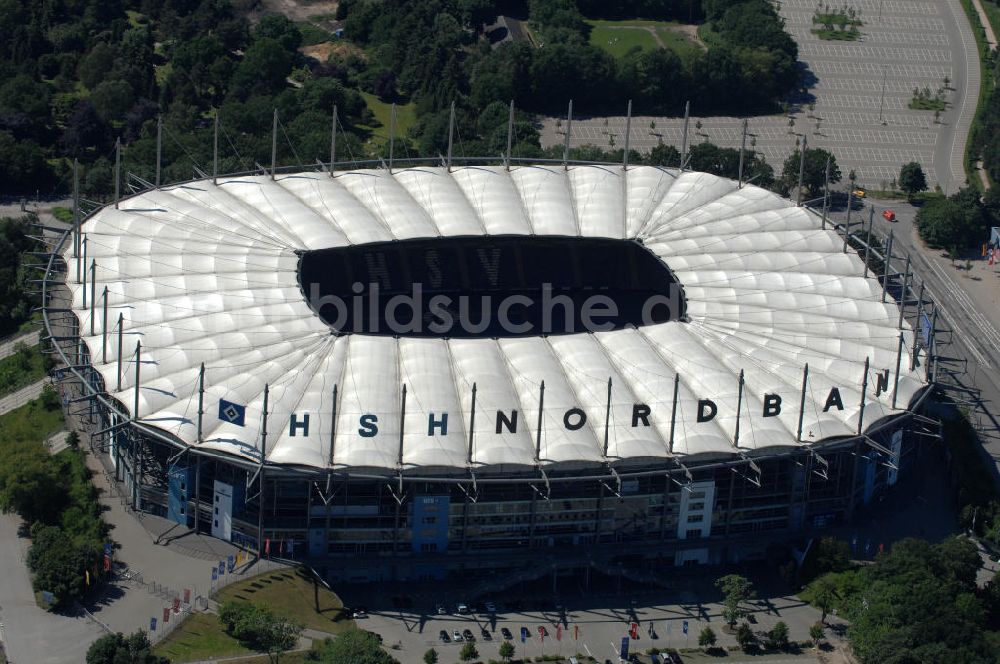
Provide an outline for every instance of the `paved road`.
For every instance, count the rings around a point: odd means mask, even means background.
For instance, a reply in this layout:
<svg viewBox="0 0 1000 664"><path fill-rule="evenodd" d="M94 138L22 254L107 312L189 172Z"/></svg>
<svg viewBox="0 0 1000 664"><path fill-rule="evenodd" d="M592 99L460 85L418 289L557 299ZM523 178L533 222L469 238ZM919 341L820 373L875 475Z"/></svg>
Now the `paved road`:
<svg viewBox="0 0 1000 664"><path fill-rule="evenodd" d="M0 343L0 360L14 354L18 344L23 344L29 347L39 344L40 332L37 330L32 332L14 337L5 342Z"/></svg>
<svg viewBox="0 0 1000 664"><path fill-rule="evenodd" d="M814 0L787 0L781 3L781 15L800 48L800 59L818 79L809 92L815 96L815 111L803 106L793 113L794 127L785 116L754 117L749 124L755 146L779 172L786 157L795 150L796 142L806 135L810 146L828 148L836 155L844 178L851 169L856 171L860 184L876 189L896 178L903 162L920 161L932 186L938 182L948 194L957 190L965 180L962 157L980 87L978 57L974 37L958 0L927 1L865 0L853 4L863 13L862 41L854 42L822 41L810 33ZM631 146L645 152L661 141L681 146L683 119L639 117L632 119ZM692 109L689 139L691 143L706 140L723 146L740 147L742 119L698 117L697 108ZM612 134L617 148L623 146L624 118L574 120L571 145L593 144L607 149ZM935 125L933 112L908 109L915 88L929 87L933 92L943 85L944 77L950 78L949 108ZM565 138L554 117L543 121L542 142L545 146L561 144ZM696 121L703 123L696 133Z"/></svg>
<svg viewBox="0 0 1000 664"><path fill-rule="evenodd" d="M990 267L982 260L971 261L969 270L965 270L965 261L952 262L941 251L928 249L920 240L913 224L917 209L902 201L873 201L878 212L888 206L895 210L898 221L890 224L876 213L875 231L883 237L892 229L894 240L893 256L911 255L915 289L924 282L928 296L939 306L939 351L942 356L938 378L947 394L961 405L967 406L972 420L979 432L985 455L993 461L996 479L1000 481L1000 379L1000 266ZM851 228L856 232L861 228L857 222L867 218L867 213L855 216ZM902 271L903 260L894 260L893 268ZM831 216L838 221L843 221L844 215L839 213ZM910 306L907 311L912 323L914 307Z"/></svg>
<svg viewBox="0 0 1000 664"><path fill-rule="evenodd" d="M22 406L35 399L41 395L44 385L48 382L47 379L42 379L34 383L0 399L0 414L4 414Z"/></svg>
<svg viewBox="0 0 1000 664"><path fill-rule="evenodd" d="M103 634L101 627L82 616L63 616L44 611L36 605L27 568L24 561L29 542L18 535L19 519L11 514L0 514L0 560L5 561L4 570L0 577L0 638L3 642L8 660L13 664L80 664L87 645Z"/></svg>

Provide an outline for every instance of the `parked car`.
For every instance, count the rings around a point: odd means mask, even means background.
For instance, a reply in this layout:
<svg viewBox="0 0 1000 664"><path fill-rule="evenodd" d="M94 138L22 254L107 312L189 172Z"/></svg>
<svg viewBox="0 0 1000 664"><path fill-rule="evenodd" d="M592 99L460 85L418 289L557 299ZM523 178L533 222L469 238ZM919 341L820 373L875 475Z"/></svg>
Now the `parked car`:
<svg viewBox="0 0 1000 664"><path fill-rule="evenodd" d="M464 603L459 603L457 606L457 613L465 615L470 613L469 607Z"/></svg>
<svg viewBox="0 0 1000 664"><path fill-rule="evenodd" d="M357 607L359 608L354 609L352 613L352 618L356 619L360 619L367 618L368 616L366 609L362 607Z"/></svg>
<svg viewBox="0 0 1000 664"><path fill-rule="evenodd" d="M506 627L501 627L501 634L504 640L512 640L513 638L511 631Z"/></svg>
<svg viewBox="0 0 1000 664"><path fill-rule="evenodd" d="M436 613L439 615L446 615L447 611L446 607L442 604L437 604L436 609Z"/></svg>
<svg viewBox="0 0 1000 664"><path fill-rule="evenodd" d="M451 639L450 638L446 630L440 630L439 635L440 640L445 643L449 643Z"/></svg>
<svg viewBox="0 0 1000 664"><path fill-rule="evenodd" d="M462 631L462 634L466 641L474 641L475 637L473 633L470 629L467 628Z"/></svg>
<svg viewBox="0 0 1000 664"><path fill-rule="evenodd" d="M452 637L453 641L458 642L462 642L464 639L461 632L457 629L453 631Z"/></svg>
<svg viewBox="0 0 1000 664"><path fill-rule="evenodd" d="M896 221L896 216L893 210L887 209L882 212L882 215L887 221L894 222Z"/></svg>
<svg viewBox="0 0 1000 664"><path fill-rule="evenodd" d="M862 188L857 188L852 191L854 197L859 198L865 198L866 196L866 190Z"/></svg>
<svg viewBox="0 0 1000 664"><path fill-rule="evenodd" d="M493 614L497 612L496 605L491 601L487 601L484 605L487 612Z"/></svg>
<svg viewBox="0 0 1000 664"><path fill-rule="evenodd" d="M489 630L485 628L481 628L481 635L484 641L490 641L492 640L492 636Z"/></svg>

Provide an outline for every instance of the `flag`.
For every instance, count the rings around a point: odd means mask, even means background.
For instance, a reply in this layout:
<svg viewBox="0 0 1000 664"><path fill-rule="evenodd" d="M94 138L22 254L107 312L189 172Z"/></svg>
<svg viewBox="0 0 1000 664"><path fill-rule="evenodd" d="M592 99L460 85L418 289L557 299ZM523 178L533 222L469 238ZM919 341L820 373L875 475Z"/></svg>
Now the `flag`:
<svg viewBox="0 0 1000 664"><path fill-rule="evenodd" d="M213 566L211 574L212 581L213 583L217 580L218 576L218 568Z"/></svg>
<svg viewBox="0 0 1000 664"><path fill-rule="evenodd" d="M238 426L245 426L245 406L222 399L219 399L218 419Z"/></svg>
<svg viewBox="0 0 1000 664"><path fill-rule="evenodd" d="M165 624L169 622L170 615L170 611L169 607L164 607L163 609L162 622Z"/></svg>
<svg viewBox="0 0 1000 664"><path fill-rule="evenodd" d="M231 574L232 573L235 567L235 559L233 555L229 555L227 561L228 570Z"/></svg>
<svg viewBox="0 0 1000 664"><path fill-rule="evenodd" d="M225 562L223 561L219 561L217 568L218 572L218 575L220 578L225 575Z"/></svg>
<svg viewBox="0 0 1000 664"><path fill-rule="evenodd" d="M264 549L265 555L270 556L270 539L265 539L265 545Z"/></svg>
<svg viewBox="0 0 1000 664"><path fill-rule="evenodd" d="M878 549L880 554L884 552L884 543L880 543Z"/></svg>
<svg viewBox="0 0 1000 664"><path fill-rule="evenodd" d="M630 624L629 633L632 639L638 639L638 624L634 622Z"/></svg>
<svg viewBox="0 0 1000 664"><path fill-rule="evenodd" d="M627 637L622 637L620 649L620 658L623 660L628 660L629 650L629 637L625 636Z"/></svg>
<svg viewBox="0 0 1000 664"><path fill-rule="evenodd" d="M179 612L180 606L180 598L175 596L173 599L172 606L173 610L175 613Z"/></svg>
<svg viewBox="0 0 1000 664"><path fill-rule="evenodd" d="M528 631L527 628L522 626L520 631L521 639L522 643L525 643L528 635Z"/></svg>
<svg viewBox="0 0 1000 664"><path fill-rule="evenodd" d="M111 560L109 556L105 554L104 559L104 564L103 569L105 572L110 571L111 564Z"/></svg>
<svg viewBox="0 0 1000 664"><path fill-rule="evenodd" d="M285 545L283 540L284 539L280 540L280 545L279 552L280 554L284 554Z"/></svg>
<svg viewBox="0 0 1000 664"><path fill-rule="evenodd" d="M578 625L574 625L574 640L577 640L578 638L578 634L579 630L578 629Z"/></svg>
<svg viewBox="0 0 1000 664"><path fill-rule="evenodd" d="M89 570L85 570L85 582L88 587L90 583L90 575Z"/></svg>
<svg viewBox="0 0 1000 664"><path fill-rule="evenodd" d="M545 628L542 626L538 626L538 631L541 641L544 642L545 632Z"/></svg>
<svg viewBox="0 0 1000 664"><path fill-rule="evenodd" d="M682 621L682 630L684 634L688 634L689 628L689 624L687 620Z"/></svg>
<svg viewBox="0 0 1000 664"><path fill-rule="evenodd" d="M557 641L561 641L562 633L562 627L561 625L557 625L556 633L556 637Z"/></svg>
<svg viewBox="0 0 1000 664"><path fill-rule="evenodd" d="M186 587L183 591L184 603L186 604L190 604L190 598L191 590L187 588Z"/></svg>
<svg viewBox="0 0 1000 664"><path fill-rule="evenodd" d="M150 629L151 633L156 631L157 622L157 618L153 617L151 617L150 622Z"/></svg>

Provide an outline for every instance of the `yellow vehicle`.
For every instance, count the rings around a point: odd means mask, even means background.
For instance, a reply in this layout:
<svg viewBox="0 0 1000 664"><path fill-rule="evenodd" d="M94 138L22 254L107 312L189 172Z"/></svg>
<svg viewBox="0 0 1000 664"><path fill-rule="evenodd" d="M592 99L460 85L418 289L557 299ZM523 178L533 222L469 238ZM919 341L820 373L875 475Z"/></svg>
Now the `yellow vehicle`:
<svg viewBox="0 0 1000 664"><path fill-rule="evenodd" d="M865 198L866 196L866 191L862 188L855 188L852 193L855 198Z"/></svg>

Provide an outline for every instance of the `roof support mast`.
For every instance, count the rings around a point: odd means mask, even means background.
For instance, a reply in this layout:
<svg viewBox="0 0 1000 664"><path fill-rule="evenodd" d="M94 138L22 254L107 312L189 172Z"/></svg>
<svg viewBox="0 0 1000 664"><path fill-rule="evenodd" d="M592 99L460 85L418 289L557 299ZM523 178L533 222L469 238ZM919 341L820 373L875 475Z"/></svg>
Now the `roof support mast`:
<svg viewBox="0 0 1000 664"><path fill-rule="evenodd" d="M829 205L829 185L832 154L828 154L825 167L824 190L824 203L821 224L821 228L825 230Z"/></svg>
<svg viewBox="0 0 1000 664"><path fill-rule="evenodd" d="M200 445L203 441L204 386L205 370L205 364L201 362L199 373L198 396L197 429L197 441Z"/></svg>
<svg viewBox="0 0 1000 664"><path fill-rule="evenodd" d="M507 146L505 162L505 169L509 172L512 155L513 131L515 114L514 103L511 99L509 109L508 127L507 138Z"/></svg>
<svg viewBox="0 0 1000 664"><path fill-rule="evenodd" d="M332 468L334 460L337 421L338 395L338 386L336 383L333 388L332 397L331 429L328 461L328 465Z"/></svg>
<svg viewBox="0 0 1000 664"><path fill-rule="evenodd" d="M907 300L907 292L909 285L911 259L908 254L905 263L902 286L901 288L899 302L899 313L897 327L901 331L903 326L905 308Z"/></svg>
<svg viewBox="0 0 1000 664"><path fill-rule="evenodd" d="M73 173L73 250L72 258L78 259L80 247L80 208L79 175L78 160L74 158ZM79 283L79 262L77 265L77 283Z"/></svg>
<svg viewBox="0 0 1000 664"><path fill-rule="evenodd" d="M114 180L114 194L115 208L118 209L120 197L120 186L121 178L120 174L121 162L121 147L120 136L116 140L115 151L116 149Z"/></svg>
<svg viewBox="0 0 1000 664"><path fill-rule="evenodd" d="M872 231L874 216L874 207L870 207L869 219L865 241L864 270L863 275L866 279L868 274L872 237Z"/></svg>
<svg viewBox="0 0 1000 664"><path fill-rule="evenodd" d="M258 536L257 547L258 559L260 558L264 547L263 528L265 477L266 444L267 442L267 425L269 394L269 384L266 383L264 388L261 437L261 452L260 463L258 473L259 480L258 505Z"/></svg>
<svg viewBox="0 0 1000 664"><path fill-rule="evenodd" d="M675 435L677 409L679 392L679 385L680 379L679 374L675 373L671 415L671 423L668 444L668 453L673 454L673 450Z"/></svg>
<svg viewBox="0 0 1000 664"><path fill-rule="evenodd" d="M102 322L102 363L106 365L107 363L107 338L108 316L108 288L106 285L103 290L103 294L102 311L103 315Z"/></svg>
<svg viewBox="0 0 1000 664"><path fill-rule="evenodd" d="M472 387L469 432L467 458L467 462L471 467L474 451L474 439L475 421L477 394L477 384L474 382Z"/></svg>
<svg viewBox="0 0 1000 664"><path fill-rule="evenodd" d="M160 188L161 180L162 144L162 138L163 122L162 115L159 115L157 125L156 150L155 181L156 188Z"/></svg>
<svg viewBox="0 0 1000 664"><path fill-rule="evenodd" d="M743 122L742 131L741 143L739 156L738 175L738 187L742 189L743 183L744 159L747 135L748 127L748 120L745 118Z"/></svg>
<svg viewBox="0 0 1000 664"><path fill-rule="evenodd" d="M573 103L571 99L568 104L567 121L564 145L563 162L564 170L568 169L569 152L570 146L572 121L573 115Z"/></svg>
<svg viewBox="0 0 1000 664"><path fill-rule="evenodd" d="M117 375L116 392L121 392L122 373L123 339L123 313L120 311L118 322L118 333L117 356Z"/></svg>
<svg viewBox="0 0 1000 664"><path fill-rule="evenodd" d="M800 161L798 179L798 184L796 194L796 205L801 207L802 203L802 191L804 172L805 159L807 148L807 136L803 135L801 151L800 152Z"/></svg>
<svg viewBox="0 0 1000 664"><path fill-rule="evenodd" d="M868 383L868 375L870 363L870 358L866 357L865 361L863 378L862 383L860 408L857 432L859 436L862 434L866 398L866 394Z"/></svg>
<svg viewBox="0 0 1000 664"><path fill-rule="evenodd" d="M90 269L91 281L90 286L91 290L90 305L90 336L95 336L95 317L96 295L96 259L92 259Z"/></svg>
<svg viewBox="0 0 1000 664"><path fill-rule="evenodd" d="M897 351L897 355L895 368L893 390L892 401L891 405L892 409L896 409L897 403L897 397L902 354L905 343L904 338L904 333L900 331Z"/></svg>
<svg viewBox="0 0 1000 664"><path fill-rule="evenodd" d="M139 420L139 400L140 380L141 358L141 340L137 340L135 352L135 374L134 397L134 406L132 416L133 420Z"/></svg>
<svg viewBox="0 0 1000 664"><path fill-rule="evenodd" d="M396 106L394 102L391 107L390 120L389 152L388 169L391 176L392 173L394 154L394 146L396 122Z"/></svg>
<svg viewBox="0 0 1000 664"><path fill-rule="evenodd" d="M272 132L271 173L271 181L275 179L276 170L277 148L278 111L276 107L273 112Z"/></svg>
<svg viewBox="0 0 1000 664"><path fill-rule="evenodd" d="M219 127L219 122L218 109L216 109L214 120L213 145L213 185L217 185L219 160L218 149Z"/></svg>
<svg viewBox="0 0 1000 664"><path fill-rule="evenodd" d="M802 434L805 410L807 385L808 385L809 367L806 362L803 372L802 387L800 403L800 409L798 423L796 441L801 442L802 440Z"/></svg>
<svg viewBox="0 0 1000 664"><path fill-rule="evenodd" d="M541 454L540 453L541 447L542 431L543 417L544 399L545 385L544 380L540 383L539 402L539 406L536 433L536 445L535 462L540 465Z"/></svg>
<svg viewBox="0 0 1000 664"><path fill-rule="evenodd" d="M334 177L336 158L336 148L337 130L338 112L337 105L334 103L332 114L330 153L330 170L329 170L331 178Z"/></svg>
<svg viewBox="0 0 1000 664"><path fill-rule="evenodd" d="M446 166L447 172L451 172L452 159L453 153L453 140L455 116L455 102L452 100L450 108L449 122L448 139L448 147L446 161ZM391 167L391 158L390 160L390 169Z"/></svg>
<svg viewBox="0 0 1000 664"><path fill-rule="evenodd" d="M745 380L744 371L742 368L739 373L738 384L738 393L737 410L734 437L734 447L739 449L740 418L742 407L743 389Z"/></svg>
<svg viewBox="0 0 1000 664"><path fill-rule="evenodd" d="M627 171L628 167L630 139L630 130L632 110L632 100L630 99L627 104L626 124L625 129L623 152L623 171Z"/></svg>
<svg viewBox="0 0 1000 664"><path fill-rule="evenodd" d="M609 376L607 384L607 395L604 432L603 451L603 455L607 460L609 445L609 434L611 414L612 386L612 378Z"/></svg>
<svg viewBox="0 0 1000 664"><path fill-rule="evenodd" d="M680 168L682 172L686 169L688 146L688 132L690 112L690 101L686 101L685 109L682 140L681 161Z"/></svg>
<svg viewBox="0 0 1000 664"><path fill-rule="evenodd" d="M890 269L891 256L893 241L893 229L890 229L886 244L884 260L883 289L881 299L882 303L885 303Z"/></svg>

